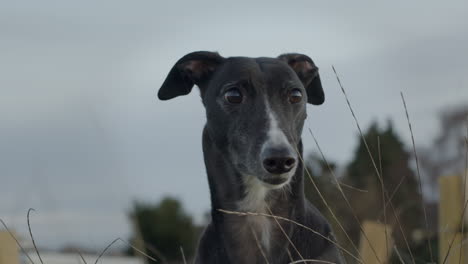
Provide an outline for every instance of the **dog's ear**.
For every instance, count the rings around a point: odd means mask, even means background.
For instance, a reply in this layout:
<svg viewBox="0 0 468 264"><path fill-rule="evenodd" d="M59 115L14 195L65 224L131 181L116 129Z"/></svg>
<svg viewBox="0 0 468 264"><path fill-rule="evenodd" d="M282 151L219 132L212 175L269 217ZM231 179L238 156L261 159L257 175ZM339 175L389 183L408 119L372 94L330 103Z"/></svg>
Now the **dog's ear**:
<svg viewBox="0 0 468 264"><path fill-rule="evenodd" d="M199 51L190 53L179 59L170 71L164 82L158 92L158 98L161 100L168 100L181 95L189 94L195 84L200 87L200 88L203 95L203 86L210 78L217 68L225 59L215 52Z"/></svg>
<svg viewBox="0 0 468 264"><path fill-rule="evenodd" d="M307 92L308 102L315 105L319 105L323 103L325 99L325 97L317 67L312 60L312 59L307 56L302 54L292 53L283 54L278 57L278 59L285 61L296 73L299 78L302 82Z"/></svg>

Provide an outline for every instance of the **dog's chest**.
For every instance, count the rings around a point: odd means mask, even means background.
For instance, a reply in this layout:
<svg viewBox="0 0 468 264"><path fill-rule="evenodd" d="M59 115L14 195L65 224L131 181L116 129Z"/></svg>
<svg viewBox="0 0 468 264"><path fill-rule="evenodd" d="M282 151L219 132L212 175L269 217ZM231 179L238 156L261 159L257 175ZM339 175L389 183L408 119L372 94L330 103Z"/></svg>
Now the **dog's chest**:
<svg viewBox="0 0 468 264"><path fill-rule="evenodd" d="M272 222L267 217L261 216L247 216L247 224L246 228L251 229L245 231L250 232L254 239L257 244L257 248L261 246L263 251L269 252L271 248L271 241L273 233Z"/></svg>
<svg viewBox="0 0 468 264"><path fill-rule="evenodd" d="M258 246L261 246L263 251L269 251L271 246L272 228L272 219L268 217L260 215L250 215L242 218L244 223L241 223L241 227L243 235L253 237ZM246 190L244 198L238 202L238 209L242 212L248 212L262 214L269 214L269 210L267 202L268 189L263 186L255 180L246 181Z"/></svg>

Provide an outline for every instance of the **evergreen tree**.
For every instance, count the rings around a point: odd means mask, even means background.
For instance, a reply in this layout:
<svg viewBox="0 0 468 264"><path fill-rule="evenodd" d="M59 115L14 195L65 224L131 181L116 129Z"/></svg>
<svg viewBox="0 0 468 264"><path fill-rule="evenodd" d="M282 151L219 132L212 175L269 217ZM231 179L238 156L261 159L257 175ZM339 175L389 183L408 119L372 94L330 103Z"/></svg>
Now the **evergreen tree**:
<svg viewBox="0 0 468 264"><path fill-rule="evenodd" d="M148 254L157 259L163 259L168 261L175 260L179 260L182 258L180 248L182 247L186 256L192 256L195 250L196 242L197 229L193 222L191 217L184 211L180 202L173 198L165 198L157 205L139 202L135 202L132 210L129 215L133 222L135 220L135 225L144 242Z"/></svg>
<svg viewBox="0 0 468 264"><path fill-rule="evenodd" d="M340 176L335 170L335 164L330 164L331 169L338 178L335 180L327 164L318 155L310 155L307 161L304 183L306 196L322 213L330 222L341 245L351 252L357 254L347 237L330 212L329 206L355 245L359 245L359 240L361 235L359 226L354 218L353 212L361 223L366 220L385 222L392 227L394 240L399 251L404 257L407 248L403 238L404 235L412 247L417 246L412 243L413 231L424 228L422 211L420 202L421 196L416 176L411 167L411 156L389 122L386 128L379 128L378 123L372 123L368 130L363 134L383 182L385 190L390 197L394 210L388 204L384 215L384 209L381 183L366 147L360 135L357 137L358 143L352 159ZM336 184L337 180L352 207L352 211L344 200ZM402 233L395 216L396 214L404 232ZM321 193L322 197L327 201L328 207L318 193L317 188ZM348 263L354 263L353 259L348 259ZM307 175L310 174L315 186ZM388 203L388 198L384 200Z"/></svg>
<svg viewBox="0 0 468 264"><path fill-rule="evenodd" d="M410 166L412 161L410 153L406 151L404 145L394 130L390 121L385 129L380 129L376 122L363 134L375 163L374 166L364 142L360 140L352 160L348 166L343 181L348 184L367 191L365 192L357 192L350 190L346 191L355 212L361 221L366 220L373 220L389 224L393 230L393 237L398 248L404 252L406 248L404 237L412 244L412 235L415 230L425 228L422 220L421 195L415 173ZM387 193L390 198L394 209L389 205L385 207L383 201L382 185L375 167L377 167ZM359 229L355 228L352 232L354 237L359 237ZM401 224L402 232L401 232L396 216ZM384 209L386 213L387 219L384 219ZM385 196L385 203L388 204L388 200Z"/></svg>

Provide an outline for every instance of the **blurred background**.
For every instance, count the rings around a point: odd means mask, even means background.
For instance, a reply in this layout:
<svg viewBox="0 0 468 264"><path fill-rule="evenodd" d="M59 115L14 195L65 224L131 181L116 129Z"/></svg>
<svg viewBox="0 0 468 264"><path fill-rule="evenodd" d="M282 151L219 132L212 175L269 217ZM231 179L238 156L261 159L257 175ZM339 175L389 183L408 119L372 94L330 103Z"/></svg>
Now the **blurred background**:
<svg viewBox="0 0 468 264"><path fill-rule="evenodd" d="M310 172L356 245L359 245L359 226L341 196L336 183L342 184L356 215L361 221L370 220L393 227L394 244L404 261L410 263L412 256L422 263L430 258L425 242L429 238L434 259L438 259L439 177L451 175L463 175L465 170L468 104L468 4L464 1L397 1L383 2L361 1L298 1L291 3L280 1L48 1L0 1L0 217L26 246L30 247L26 214L31 207L31 225L39 249L46 254L80 251L96 255L117 237L141 245L149 254L163 262L181 261L180 246L189 258L193 253L198 235L209 219L209 194L201 148L201 136L205 115L197 90L186 96L163 102L157 100L156 93L173 64L186 53L199 50L217 51L223 56L275 57L288 51L308 54L319 67L327 101L321 107L309 106L303 137L306 161ZM333 72L332 65L336 68L382 175L388 195L392 195L394 210L383 206L381 185ZM420 193L414 153L400 92L404 93L411 119L421 172L422 189ZM329 218L327 211L314 188L307 185L306 195ZM118 242L111 249L112 255L134 254L127 244ZM313 131L331 168L325 163L309 131ZM339 240L353 251L352 243L337 230ZM426 230L420 199L427 210L428 227ZM394 216L395 210L403 227L402 233Z"/></svg>

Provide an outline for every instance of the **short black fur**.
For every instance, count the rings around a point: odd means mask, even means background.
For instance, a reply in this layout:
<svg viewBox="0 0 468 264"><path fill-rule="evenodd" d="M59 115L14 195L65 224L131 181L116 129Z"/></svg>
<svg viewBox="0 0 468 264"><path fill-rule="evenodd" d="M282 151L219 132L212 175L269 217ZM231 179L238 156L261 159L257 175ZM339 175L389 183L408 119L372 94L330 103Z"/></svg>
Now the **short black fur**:
<svg viewBox="0 0 468 264"><path fill-rule="evenodd" d="M341 253L335 245L332 231L326 220L314 206L308 202L304 195L304 166L298 156L303 154L301 135L306 115L306 102L317 105L322 104L325 98L317 68L308 56L300 54L285 54L275 58L255 58L239 57L223 58L219 54L210 52L194 52L183 57L173 67L159 91L158 96L162 101L189 93L195 83L200 88L202 100L206 110L207 122L203 131L203 151L211 195L212 219L200 240L195 263L201 264L220 263L286 263L303 258L328 261L334 263L344 263ZM289 222L278 220L281 227L271 218L260 216L242 216L223 213L218 209L264 213L284 217L300 223L318 232L327 239ZM279 161L286 157L294 166L280 168L279 172L269 170L265 164L265 160ZM243 97L241 103L232 104L226 101L226 92L233 89ZM298 102L289 100L292 93L301 94L305 99Z"/></svg>

